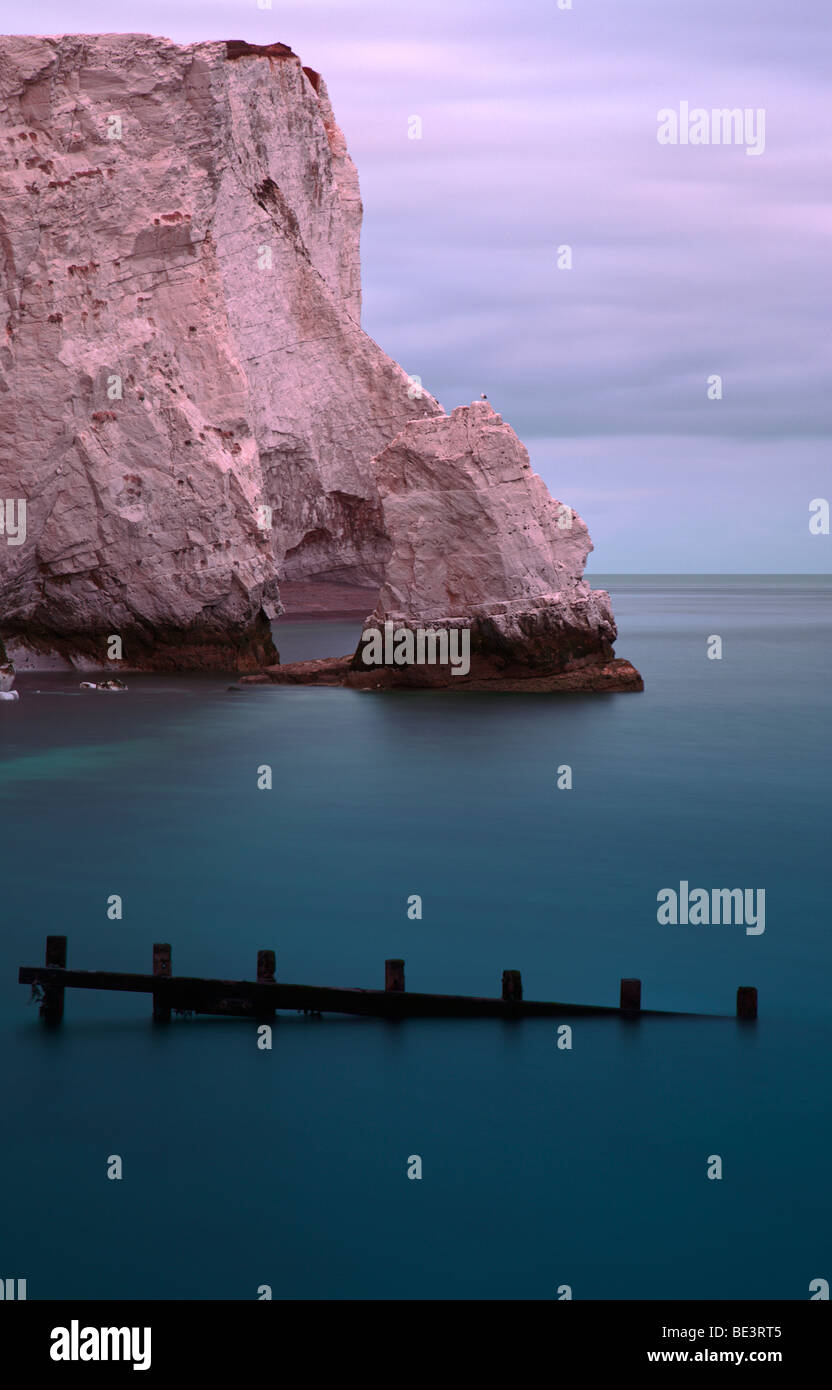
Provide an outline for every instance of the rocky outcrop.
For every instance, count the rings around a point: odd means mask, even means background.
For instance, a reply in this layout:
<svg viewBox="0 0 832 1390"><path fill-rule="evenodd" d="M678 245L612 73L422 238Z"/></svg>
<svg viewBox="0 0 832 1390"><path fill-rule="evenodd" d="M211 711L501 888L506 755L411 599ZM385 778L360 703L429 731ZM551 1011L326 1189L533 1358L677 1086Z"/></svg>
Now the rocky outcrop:
<svg viewBox="0 0 832 1390"><path fill-rule="evenodd" d="M442 417L409 424L374 462L385 528L392 549L376 608L368 619L351 668L366 673L371 652L367 634L391 625L404 651L404 633L420 629L469 633L470 660L466 671L451 664L386 663L384 678L389 684L450 684L563 676L583 668L605 668L613 659L613 643L617 634L608 593L591 589L582 576L592 544L584 521L567 505L551 498L542 480L532 471L525 446L485 400Z"/></svg>
<svg viewBox="0 0 832 1390"><path fill-rule="evenodd" d="M2 639L0 639L0 697L11 699L15 678L15 667L8 659Z"/></svg>
<svg viewBox="0 0 832 1390"><path fill-rule="evenodd" d="M11 690L14 684L15 678L15 670L13 664L8 661L2 641L0 643L0 693L5 693Z"/></svg>
<svg viewBox="0 0 832 1390"><path fill-rule="evenodd" d="M278 577L378 586L388 550L371 460L408 420L440 411L360 329L360 200L357 177L321 79L283 44L203 43L181 47L161 38L127 35L4 38L0 44L0 307L0 499L27 499L26 543L10 547L0 533L0 631L18 664L104 665L110 637L122 638L124 667L224 666L246 670L276 659L268 620L280 612Z"/></svg>
<svg viewBox="0 0 832 1390"><path fill-rule="evenodd" d="M415 689L441 690L445 693L469 691L494 691L532 694L537 693L616 693L641 691L645 688L640 673L626 660L617 658L597 663L592 662L550 675L525 675L517 677L473 675L458 681L432 677L430 667L403 680L390 666L360 671L354 668L354 657L347 656L273 665L258 673L240 676L241 685L259 685L263 684L347 687L364 692Z"/></svg>
<svg viewBox="0 0 832 1390"><path fill-rule="evenodd" d="M592 545L585 523L570 506L552 499L541 479L532 471L525 446L485 401L443 416L409 424L374 461L384 526L390 548L383 587L353 656L274 667L251 679L286 684L345 685L367 690L413 687L577 692L643 689L642 677L629 663L613 656L616 628L607 592L592 590L582 576Z"/></svg>
<svg viewBox="0 0 832 1390"><path fill-rule="evenodd" d="M268 669L267 679L378 688L408 684L573 689L637 688L638 674L612 656L615 627L607 594L591 590L581 576L591 544L583 520L549 496L518 439L484 401L449 416L360 329L360 199L357 178L321 78L282 43L258 46L236 41L178 46L166 40L130 34L3 39L0 48L0 303L4 316L0 363L0 634L18 665L106 666L115 648L120 667ZM368 668L364 641L353 657L307 669L278 667L269 621L281 612L278 581L380 593L364 634L386 625L394 633L466 631L470 665L382 660Z"/></svg>

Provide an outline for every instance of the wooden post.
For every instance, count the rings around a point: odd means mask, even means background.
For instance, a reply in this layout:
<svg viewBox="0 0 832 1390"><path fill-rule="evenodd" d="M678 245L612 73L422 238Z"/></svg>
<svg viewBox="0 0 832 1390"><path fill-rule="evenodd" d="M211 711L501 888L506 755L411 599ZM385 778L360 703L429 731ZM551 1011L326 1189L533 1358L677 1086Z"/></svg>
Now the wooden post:
<svg viewBox="0 0 832 1390"><path fill-rule="evenodd" d="M641 980L632 978L622 978L620 984L620 1011L636 1015L641 1009Z"/></svg>
<svg viewBox="0 0 832 1390"><path fill-rule="evenodd" d="M274 950L259 950L257 956L257 979L258 983L275 983L276 958Z"/></svg>
<svg viewBox="0 0 832 1390"><path fill-rule="evenodd" d="M49 1024L56 1025L60 1023L63 1017L64 1003L64 990L63 986L44 985L43 996L40 1006L40 1017ZM49 936L46 941L45 965L49 968L66 968L67 954L67 936Z"/></svg>
<svg viewBox="0 0 832 1390"><path fill-rule="evenodd" d="M258 950L257 957L257 983L262 984L275 984L275 978L276 962L275 951L268 950ZM275 1016L275 1011L272 1006L258 1007L257 1016L260 1021L271 1022Z"/></svg>
<svg viewBox="0 0 832 1390"><path fill-rule="evenodd" d="M521 972L517 970L504 970L502 976L502 999L506 1002L515 1002L522 1001L523 996Z"/></svg>
<svg viewBox="0 0 832 1390"><path fill-rule="evenodd" d="M164 943L155 943L153 947L153 975L165 978L170 978L172 970L171 961L171 945ZM153 993L153 1019L157 1022L170 1022L171 1012L170 1003L159 993Z"/></svg>
<svg viewBox="0 0 832 1390"><path fill-rule="evenodd" d="M405 992L405 963L403 959L387 959L385 963L385 990L393 992Z"/></svg>
<svg viewBox="0 0 832 1390"><path fill-rule="evenodd" d="M737 1019L752 1021L757 1019L758 1009L757 987L738 987L737 994Z"/></svg>

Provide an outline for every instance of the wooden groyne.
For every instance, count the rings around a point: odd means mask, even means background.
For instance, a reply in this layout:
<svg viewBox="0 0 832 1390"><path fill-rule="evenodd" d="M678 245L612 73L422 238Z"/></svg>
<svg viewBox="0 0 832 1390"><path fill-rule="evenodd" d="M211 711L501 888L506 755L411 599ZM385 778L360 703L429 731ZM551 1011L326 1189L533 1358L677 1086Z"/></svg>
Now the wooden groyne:
<svg viewBox="0 0 832 1390"><path fill-rule="evenodd" d="M520 971L503 971L501 997L493 998L412 992L405 989L405 962L399 958L385 961L385 989L336 988L283 983L275 979L275 952L267 950L258 951L256 980L221 980L172 975L171 946L165 942L153 945L153 974L68 970L66 936L47 936L45 966L21 966L18 982L41 988L40 1018L54 1026L63 1018L65 989L72 988L150 994L154 1021L169 1022L172 1012L243 1017L267 1022L279 1010L359 1015L393 1020L409 1018L556 1018L599 1015L626 1017L726 1017L641 1008L641 981L634 979L621 979L618 1005L592 1005L524 1000ZM757 1018L757 989L745 985L737 990L736 1017L749 1021Z"/></svg>

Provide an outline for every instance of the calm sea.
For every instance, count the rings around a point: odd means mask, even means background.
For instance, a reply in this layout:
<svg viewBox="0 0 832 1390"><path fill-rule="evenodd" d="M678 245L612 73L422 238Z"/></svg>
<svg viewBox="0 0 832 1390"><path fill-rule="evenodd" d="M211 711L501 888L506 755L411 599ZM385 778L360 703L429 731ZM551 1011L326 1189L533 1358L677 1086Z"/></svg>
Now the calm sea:
<svg viewBox="0 0 832 1390"><path fill-rule="evenodd" d="M386 694L260 687L231 693L229 677L132 677L124 696L79 692L75 676L21 676L21 701L0 706L0 1040L2 1044L1 1277L27 1278L29 1298L255 1298L266 1283L276 1298L551 1299L567 1284L576 1298L807 1299L812 1278L830 1277L830 1141L829 690L832 581L824 577L592 577L611 588L620 633L617 649L644 673L644 695ZM615 1004L621 975L641 977L645 1006L732 1015L737 985L759 986L760 1021L573 1019L572 1050L558 1049L554 1022L406 1022L280 1016L271 1052L258 1050L254 1023L188 1018L154 1030L148 997L68 991L64 1029L45 1033L16 978L19 964L41 964L46 933L66 932L71 967L150 971L152 942L171 941L175 973L252 978L258 948L273 946L285 981L380 987L385 956L404 956L411 989L496 994L503 968L521 969L526 997ZM766 889L766 932L748 937L741 926L660 927L656 893L683 880L693 886ZM283 660L351 650L355 623L277 624ZM123 921L107 920L107 899L123 896ZM107 1180L108 1157L122 1156L123 1180ZM273 791L257 790L257 769L273 768ZM422 920L408 920L407 897L422 896ZM709 636L722 636L722 660L706 658ZM557 789L557 768L572 767L573 789ZM422 1181L407 1179L409 1156L422 1157ZM722 1157L722 1180L707 1179L710 1156Z"/></svg>

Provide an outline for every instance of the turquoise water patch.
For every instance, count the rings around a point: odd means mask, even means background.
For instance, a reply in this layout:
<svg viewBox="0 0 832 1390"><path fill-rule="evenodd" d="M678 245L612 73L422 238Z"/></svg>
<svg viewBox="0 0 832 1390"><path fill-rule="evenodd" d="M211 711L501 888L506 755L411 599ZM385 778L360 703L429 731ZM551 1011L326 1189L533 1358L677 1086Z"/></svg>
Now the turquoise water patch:
<svg viewBox="0 0 832 1390"><path fill-rule="evenodd" d="M827 895L830 582L820 579L646 576L609 582L620 633L616 649L644 673L645 693L597 696L379 694L275 687L229 690L233 677L132 677L125 695L91 700L32 697L28 686L72 689L61 677L20 679L21 700L0 715L3 915L0 943L0 1032L3 1050L2 1218L6 1269L28 1279L29 1297L255 1298L262 1282L279 1298L552 1298L565 1282L577 1298L807 1298L809 1281L826 1270L832 1202L827 1177L832 1148L826 1074L832 1038L827 982L832 964ZM642 978L644 1006L730 1016L656 1021L573 1020L573 1048L561 1051L553 1023L408 1022L281 1016L267 1053L248 1022L197 1018L154 1031L146 997L69 991L61 1035L44 1034L17 978L18 965L41 963L47 932L68 934L70 966L149 971L154 940L171 942L175 973L252 978L258 948L276 949L278 978L299 983L381 986L385 957L403 956L410 989L496 995L503 969L521 969L526 997L615 1004L622 975ZM766 932L753 938L740 926L660 926L656 894L681 883L766 889ZM342 624L287 624L278 639L283 660L349 650ZM761 1020L749 1029L732 1019L737 985L758 986ZM176 1255L160 1256L158 1229L176 1229ZM106 1181L106 1159L122 1154L125 1180ZM107 920L108 895L123 896L123 921ZM723 1180L706 1179L711 1154L723 1156ZM710 635L723 636L722 661L706 658ZM422 1182L406 1178L411 1154L423 1158ZM572 790L557 789L558 767L572 767ZM272 791L257 789L261 766L272 768ZM421 920L406 915L412 894L423 901ZM47 1190L51 1214L33 1219Z"/></svg>

